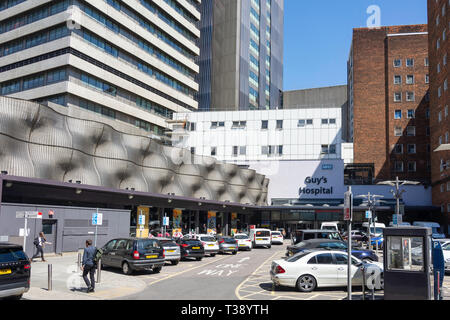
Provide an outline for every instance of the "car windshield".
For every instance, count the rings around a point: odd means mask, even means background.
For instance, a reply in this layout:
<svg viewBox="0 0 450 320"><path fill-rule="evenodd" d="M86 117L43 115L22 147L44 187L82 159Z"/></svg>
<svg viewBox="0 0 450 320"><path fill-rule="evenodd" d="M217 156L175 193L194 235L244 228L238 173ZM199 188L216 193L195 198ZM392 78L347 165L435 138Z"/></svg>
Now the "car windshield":
<svg viewBox="0 0 450 320"><path fill-rule="evenodd" d="M383 228L377 228L371 227L370 232L371 230L371 233L375 234L379 234L383 233Z"/></svg>
<svg viewBox="0 0 450 320"><path fill-rule="evenodd" d="M0 262L11 262L19 260L27 260L27 258L25 254L22 249L18 248L0 248Z"/></svg>
<svg viewBox="0 0 450 320"><path fill-rule="evenodd" d="M200 237L201 242L202 241L209 242L214 242L216 241L215 238L208 236L202 236L204 237Z"/></svg>
<svg viewBox="0 0 450 320"><path fill-rule="evenodd" d="M237 235L236 234L235 239L241 239L239 240L244 239L249 239L249 237L245 235Z"/></svg>
<svg viewBox="0 0 450 320"><path fill-rule="evenodd" d="M335 230L337 229L333 226L323 226L322 229L327 230Z"/></svg>
<svg viewBox="0 0 450 320"><path fill-rule="evenodd" d="M168 246L176 246L176 243L172 240L160 240L160 243L163 247Z"/></svg>
<svg viewBox="0 0 450 320"><path fill-rule="evenodd" d="M224 242L228 244L234 244L236 243L236 239L232 238L223 238Z"/></svg>
<svg viewBox="0 0 450 320"><path fill-rule="evenodd" d="M338 232L320 232L322 233L318 233L317 238L320 239L326 239L337 240L341 240L341 238Z"/></svg>
<svg viewBox="0 0 450 320"><path fill-rule="evenodd" d="M446 243L446 244L442 246L442 249L448 251L450 251L450 243Z"/></svg>
<svg viewBox="0 0 450 320"><path fill-rule="evenodd" d="M160 245L158 241L153 239L142 239L137 241L137 246L138 250L147 250L153 248L160 248Z"/></svg>
<svg viewBox="0 0 450 320"><path fill-rule="evenodd" d="M261 237L270 237L270 231L257 231L256 234L256 236Z"/></svg>
<svg viewBox="0 0 450 320"><path fill-rule="evenodd" d="M199 245L202 243L198 240L194 239L189 239L187 240L183 240L183 243L190 245Z"/></svg>
<svg viewBox="0 0 450 320"><path fill-rule="evenodd" d="M281 233L279 232L272 232L272 235L281 235Z"/></svg>

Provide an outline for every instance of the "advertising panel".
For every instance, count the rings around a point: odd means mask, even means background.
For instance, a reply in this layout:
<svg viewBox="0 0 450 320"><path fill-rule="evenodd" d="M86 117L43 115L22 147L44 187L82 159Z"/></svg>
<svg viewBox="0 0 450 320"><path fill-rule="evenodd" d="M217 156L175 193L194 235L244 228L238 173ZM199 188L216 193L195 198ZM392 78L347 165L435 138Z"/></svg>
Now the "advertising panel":
<svg viewBox="0 0 450 320"><path fill-rule="evenodd" d="M216 224L216 212L208 211L207 229L207 233L210 234L215 234L217 233Z"/></svg>
<svg viewBox="0 0 450 320"><path fill-rule="evenodd" d="M175 237L182 237L182 210L180 209L173 209L173 225L172 236Z"/></svg>
<svg viewBox="0 0 450 320"><path fill-rule="evenodd" d="M136 233L136 237L141 238L147 238L149 234L149 229L148 225L149 217L149 207L139 206L137 209L137 220Z"/></svg>

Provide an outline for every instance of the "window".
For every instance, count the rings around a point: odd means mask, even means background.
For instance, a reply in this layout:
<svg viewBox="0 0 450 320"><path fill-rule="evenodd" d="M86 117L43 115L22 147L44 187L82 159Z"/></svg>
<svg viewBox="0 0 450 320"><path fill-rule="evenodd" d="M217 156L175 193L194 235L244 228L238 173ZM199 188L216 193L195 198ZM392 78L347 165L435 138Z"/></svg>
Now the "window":
<svg viewBox="0 0 450 320"><path fill-rule="evenodd" d="M397 136L401 136L403 135L403 131L401 127L397 126L394 128L394 135Z"/></svg>
<svg viewBox="0 0 450 320"><path fill-rule="evenodd" d="M401 59L395 59L394 62L394 67L401 67L402 62Z"/></svg>
<svg viewBox="0 0 450 320"><path fill-rule="evenodd" d="M429 74L426 74L425 77L425 83L428 84L429 84Z"/></svg>
<svg viewBox="0 0 450 320"><path fill-rule="evenodd" d="M402 80L402 77L399 75L395 75L394 78L394 84L397 84L395 85L401 84Z"/></svg>
<svg viewBox="0 0 450 320"><path fill-rule="evenodd" d="M225 122L219 122L218 125L220 127L225 127Z"/></svg>
<svg viewBox="0 0 450 320"><path fill-rule="evenodd" d="M409 136L415 136L416 134L415 130L415 126L408 126L406 131L406 135Z"/></svg>
<svg viewBox="0 0 450 320"><path fill-rule="evenodd" d="M305 127L306 121L304 120L298 120L298 125L296 126L301 127Z"/></svg>
<svg viewBox="0 0 450 320"><path fill-rule="evenodd" d="M216 156L217 152L217 147L211 147L211 156Z"/></svg>
<svg viewBox="0 0 450 320"><path fill-rule="evenodd" d="M195 147L191 147L190 150L191 154L195 154Z"/></svg>
<svg viewBox="0 0 450 320"><path fill-rule="evenodd" d="M389 256L387 258L387 270L400 270L417 271L422 272L424 269L424 250L423 239L419 237L408 237L389 236L387 239L388 252Z"/></svg>
<svg viewBox="0 0 450 320"><path fill-rule="evenodd" d="M429 65L429 58L428 57L424 59L424 66L428 67Z"/></svg>
<svg viewBox="0 0 450 320"><path fill-rule="evenodd" d="M406 101L415 101L415 96L414 92L407 92L406 95Z"/></svg>
<svg viewBox="0 0 450 320"><path fill-rule="evenodd" d="M409 67L413 67L414 65L414 60L413 58L410 58L406 59L406 66Z"/></svg>
<svg viewBox="0 0 450 320"><path fill-rule="evenodd" d="M416 145L414 144L408 144L407 146L408 154L415 154L416 152Z"/></svg>
<svg viewBox="0 0 450 320"><path fill-rule="evenodd" d="M238 148L240 147L236 146L233 146L233 156L236 157L238 156Z"/></svg>
<svg viewBox="0 0 450 320"><path fill-rule="evenodd" d="M440 110L438 113L438 122L441 122L442 120L442 113Z"/></svg>
<svg viewBox="0 0 450 320"><path fill-rule="evenodd" d="M218 126L218 122L211 122L211 129L216 129Z"/></svg>
<svg viewBox="0 0 450 320"><path fill-rule="evenodd" d="M407 112L407 117L408 119L412 119L415 118L415 110L413 109L409 109Z"/></svg>
<svg viewBox="0 0 450 320"><path fill-rule="evenodd" d="M397 119L401 119L402 117L402 111L400 110L395 110L395 113L394 118Z"/></svg>
<svg viewBox="0 0 450 320"><path fill-rule="evenodd" d="M407 75L406 80L406 84L414 84L414 75Z"/></svg>
<svg viewBox="0 0 450 320"><path fill-rule="evenodd" d="M336 154L336 145L332 144L333 145L321 145L321 154Z"/></svg>
<svg viewBox="0 0 450 320"><path fill-rule="evenodd" d="M448 105L446 105L444 109L444 113L445 117L448 117Z"/></svg>
<svg viewBox="0 0 450 320"><path fill-rule="evenodd" d="M398 92L394 93L394 101L397 102L401 102L402 100L402 94L401 92Z"/></svg>
<svg viewBox="0 0 450 320"><path fill-rule="evenodd" d="M242 155L246 155L246 146L240 146L239 151L241 156Z"/></svg>
<svg viewBox="0 0 450 320"><path fill-rule="evenodd" d="M395 162L394 166L395 164L394 170L395 168L395 172L403 172L403 162L401 161L395 161Z"/></svg>
<svg viewBox="0 0 450 320"><path fill-rule="evenodd" d="M264 129L268 129L268 120L262 120L261 129L266 130Z"/></svg>
<svg viewBox="0 0 450 320"><path fill-rule="evenodd" d="M333 258L331 253L326 253L322 254L318 254L316 257L318 265L319 264L333 264Z"/></svg>
<svg viewBox="0 0 450 320"><path fill-rule="evenodd" d="M246 127L246 121L233 121L232 129L245 129Z"/></svg>
<svg viewBox="0 0 450 320"><path fill-rule="evenodd" d="M336 119L329 119L329 124L336 124Z"/></svg>
<svg viewBox="0 0 450 320"><path fill-rule="evenodd" d="M307 119L306 123L308 124L306 125L313 125L313 119Z"/></svg>
<svg viewBox="0 0 450 320"><path fill-rule="evenodd" d="M281 155L279 156L283 155L283 146L281 145L279 146L278 147L278 155Z"/></svg>
<svg viewBox="0 0 450 320"><path fill-rule="evenodd" d="M261 150L262 155L268 155L268 146L263 146L262 145Z"/></svg>
<svg viewBox="0 0 450 320"><path fill-rule="evenodd" d="M394 153L397 154L403 154L403 144L396 144L394 148Z"/></svg>
<svg viewBox="0 0 450 320"><path fill-rule="evenodd" d="M190 123L190 131L195 131L196 129L196 123Z"/></svg>
<svg viewBox="0 0 450 320"><path fill-rule="evenodd" d="M283 120L277 120L276 125L276 129L283 129Z"/></svg>
<svg viewBox="0 0 450 320"><path fill-rule="evenodd" d="M322 119L321 121L322 125L327 125L329 121L329 119Z"/></svg>

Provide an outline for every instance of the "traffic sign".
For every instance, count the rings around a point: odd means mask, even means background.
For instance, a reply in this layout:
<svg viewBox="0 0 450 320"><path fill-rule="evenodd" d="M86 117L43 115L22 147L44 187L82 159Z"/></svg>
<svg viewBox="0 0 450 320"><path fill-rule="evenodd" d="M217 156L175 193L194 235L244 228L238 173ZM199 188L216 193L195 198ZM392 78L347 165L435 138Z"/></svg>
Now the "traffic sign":
<svg viewBox="0 0 450 320"><path fill-rule="evenodd" d="M348 191L344 193L344 219L345 221L349 221L352 220L352 216L351 218L352 212L352 193L349 191Z"/></svg>
<svg viewBox="0 0 450 320"><path fill-rule="evenodd" d="M402 223L402 216L400 213L399 215L395 214L393 216L393 224L394 226L399 225L403 224Z"/></svg>
<svg viewBox="0 0 450 320"><path fill-rule="evenodd" d="M92 216L92 225L98 226L96 225L102 225L102 218L103 214L101 213L93 213Z"/></svg>
<svg viewBox="0 0 450 320"><path fill-rule="evenodd" d="M16 213L16 218L29 218L42 219L42 213L37 211L19 211L17 212Z"/></svg>
<svg viewBox="0 0 450 320"><path fill-rule="evenodd" d="M169 217L163 217L163 226L169 226Z"/></svg>
<svg viewBox="0 0 450 320"><path fill-rule="evenodd" d="M372 217L372 212L369 210L367 210L366 213L366 219L371 219Z"/></svg>
<svg viewBox="0 0 450 320"><path fill-rule="evenodd" d="M138 224L141 225L145 225L145 215L139 215L138 220Z"/></svg>

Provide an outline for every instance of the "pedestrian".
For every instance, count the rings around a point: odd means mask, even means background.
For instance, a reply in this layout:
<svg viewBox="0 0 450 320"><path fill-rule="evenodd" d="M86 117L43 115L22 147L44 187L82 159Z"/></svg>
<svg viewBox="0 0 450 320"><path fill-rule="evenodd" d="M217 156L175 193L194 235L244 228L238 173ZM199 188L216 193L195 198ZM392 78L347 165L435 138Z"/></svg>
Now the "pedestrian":
<svg viewBox="0 0 450 320"><path fill-rule="evenodd" d="M86 247L84 250L82 262L82 266L81 268L83 272L83 278L88 288L87 289L87 293L94 292L95 286L95 277L96 266L94 261L94 257L96 253L96 247L92 246L92 240L88 239L90 240L86 240ZM89 273L90 277L90 282L87 276Z"/></svg>
<svg viewBox="0 0 450 320"><path fill-rule="evenodd" d="M48 242L47 241L43 232L40 232L38 237L34 239L34 244L36 247L36 252L31 259L31 261L35 260L33 259L40 255L43 262L45 262L43 249L45 246L45 244L52 244Z"/></svg>

